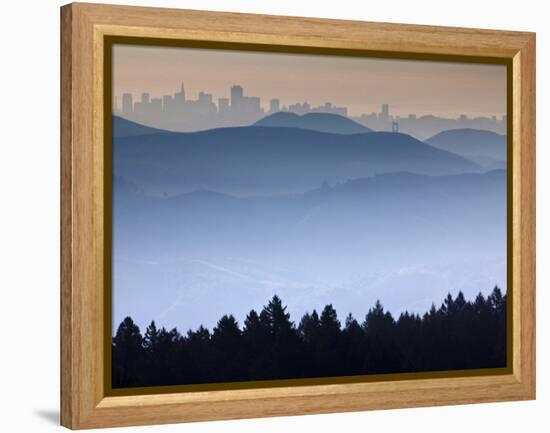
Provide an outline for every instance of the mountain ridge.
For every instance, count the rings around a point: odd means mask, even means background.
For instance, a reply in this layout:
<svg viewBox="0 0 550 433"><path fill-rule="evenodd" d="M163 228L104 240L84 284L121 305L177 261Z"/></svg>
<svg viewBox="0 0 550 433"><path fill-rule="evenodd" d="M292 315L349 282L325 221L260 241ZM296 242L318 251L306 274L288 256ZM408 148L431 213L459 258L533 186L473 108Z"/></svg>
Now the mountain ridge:
<svg viewBox="0 0 550 433"><path fill-rule="evenodd" d="M332 183L344 181L350 178L370 176L374 174L407 170L422 174L451 174L482 171L479 166L467 159L447 151L439 149L405 134L386 132L373 132L358 134L338 134L298 128L280 127L251 126L224 128L193 132L164 132L138 136L119 137L115 140L113 148L113 161L116 173L133 181L143 188L171 193L203 189L210 189L242 195L270 195L285 192L300 192L317 187L325 179Z"/></svg>
<svg viewBox="0 0 550 433"><path fill-rule="evenodd" d="M252 126L279 127L292 127L317 131L341 134L352 134L373 132L371 129L345 116L331 113L308 113L300 115L290 112L282 112L280 111L267 116L255 122Z"/></svg>
<svg viewBox="0 0 550 433"><path fill-rule="evenodd" d="M506 280L493 280L495 274L504 276L506 219L506 171L496 170L491 172L436 176L405 173L389 173L322 188L303 194L269 197L237 197L201 191L174 197L149 197L136 191L129 182L119 181L118 186L127 186L127 194L116 191L113 212L113 235L117 246L115 259L120 275L130 275L118 281L116 296L131 298L138 311L141 299L134 293L156 287L150 307L162 312L175 303L178 307L171 316L173 320L183 317L191 322L205 319L189 306L207 303L213 311L231 311L243 318L246 313L235 300L244 296L260 306L266 292L280 294L299 311L313 294L324 300L338 300L337 308L354 312L354 306L383 297L384 305L391 309L421 301L428 308L435 296L444 295L450 290L461 289L475 297L481 282L488 287ZM485 261L490 259L496 261L490 269ZM418 284L411 288L410 279ZM120 266L129 271L122 274ZM202 266L209 263L207 272Z"/></svg>
<svg viewBox="0 0 550 433"><path fill-rule="evenodd" d="M124 137L144 135L152 134L156 133L169 132L164 130L152 127L147 126L124 118L119 116L113 115L112 118L112 134L114 138L119 138Z"/></svg>
<svg viewBox="0 0 550 433"><path fill-rule="evenodd" d="M486 168L504 168L505 166L507 147L506 136L491 131L471 128L459 128L443 131L429 138L425 142L437 148L451 152L469 159Z"/></svg>

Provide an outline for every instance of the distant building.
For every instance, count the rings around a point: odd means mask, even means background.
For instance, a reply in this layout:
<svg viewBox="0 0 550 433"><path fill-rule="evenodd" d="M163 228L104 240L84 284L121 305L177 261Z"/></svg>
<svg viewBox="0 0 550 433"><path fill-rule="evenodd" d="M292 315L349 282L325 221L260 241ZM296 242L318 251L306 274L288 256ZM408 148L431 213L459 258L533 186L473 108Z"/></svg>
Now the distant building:
<svg viewBox="0 0 550 433"><path fill-rule="evenodd" d="M217 108L213 101L212 95L208 93L201 91L198 96L198 99L195 101L186 101L186 112L187 116L192 115L201 118L213 118L217 112Z"/></svg>
<svg viewBox="0 0 550 433"><path fill-rule="evenodd" d="M309 103L306 102L302 103L290 104L288 107L288 111L292 112L299 115L302 115L311 111L311 107Z"/></svg>
<svg viewBox="0 0 550 433"><path fill-rule="evenodd" d="M280 111L280 100L276 98L270 100L270 112L273 113Z"/></svg>
<svg viewBox="0 0 550 433"><path fill-rule="evenodd" d="M381 117L385 118L383 119L388 119L389 117L389 104L385 103L381 105Z"/></svg>
<svg viewBox="0 0 550 433"><path fill-rule="evenodd" d="M243 97L243 89L240 85L235 85L231 87L230 93L231 103L231 107L234 108L240 107Z"/></svg>
<svg viewBox="0 0 550 433"><path fill-rule="evenodd" d="M212 95L201 91L200 93L199 91L198 102L200 103L207 104L212 103Z"/></svg>
<svg viewBox="0 0 550 433"><path fill-rule="evenodd" d="M122 97L122 110L123 114L127 115L131 115L133 112L133 101L132 94L128 93L124 93Z"/></svg>
<svg viewBox="0 0 550 433"><path fill-rule="evenodd" d="M174 97L174 101L176 105L182 105L186 102L186 98L184 86L184 84L183 82L181 83L180 92L175 93Z"/></svg>
<svg viewBox="0 0 550 433"><path fill-rule="evenodd" d="M164 113L169 113L173 111L174 104L174 100L172 96L170 95L164 95L163 98L162 108Z"/></svg>
<svg viewBox="0 0 550 433"><path fill-rule="evenodd" d="M261 107L261 101L259 97L249 96L245 96L242 86L237 85L231 86L230 95L230 116L232 121L239 124L244 124L251 123L259 119L262 115L264 111Z"/></svg>
<svg viewBox="0 0 550 433"><path fill-rule="evenodd" d="M322 105L315 107L310 107L309 111L313 112L317 112L328 113L337 114L343 116L347 116L347 108L345 107L339 107L334 105L330 102L326 102Z"/></svg>
<svg viewBox="0 0 550 433"><path fill-rule="evenodd" d="M218 112L221 114L225 114L229 113L230 109L230 103L228 98L219 98L218 101Z"/></svg>

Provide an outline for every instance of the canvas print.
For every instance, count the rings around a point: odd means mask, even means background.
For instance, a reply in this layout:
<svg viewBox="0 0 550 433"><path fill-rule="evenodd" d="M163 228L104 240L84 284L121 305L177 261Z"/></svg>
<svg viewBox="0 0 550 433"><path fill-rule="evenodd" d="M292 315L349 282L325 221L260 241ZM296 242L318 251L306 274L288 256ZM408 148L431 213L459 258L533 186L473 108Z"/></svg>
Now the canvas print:
<svg viewBox="0 0 550 433"><path fill-rule="evenodd" d="M113 46L111 83L112 93L112 388L128 388L367 376L384 374L486 370L507 366L507 66L499 64L158 46L120 43Z"/></svg>

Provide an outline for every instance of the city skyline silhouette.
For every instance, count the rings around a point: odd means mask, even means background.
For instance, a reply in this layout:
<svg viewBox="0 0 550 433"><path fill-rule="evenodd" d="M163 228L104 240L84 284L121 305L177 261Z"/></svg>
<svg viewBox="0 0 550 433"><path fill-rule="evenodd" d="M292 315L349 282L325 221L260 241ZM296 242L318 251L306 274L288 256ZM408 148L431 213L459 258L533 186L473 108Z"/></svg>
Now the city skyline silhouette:
<svg viewBox="0 0 550 433"><path fill-rule="evenodd" d="M129 120L160 129L189 132L223 127L248 126L272 114L279 112L286 112L302 115L310 113L327 113L348 117L369 128L381 131L397 131L401 125L401 131L423 139L446 129L461 128L471 128L484 129L502 134L506 133L506 116L476 116L472 117L467 114L462 114L457 117L441 117L429 114L419 116L415 112L404 116L395 115L391 112L389 103L381 103L379 112L362 113L358 116L348 116L348 107L335 105L331 100L316 106L306 101L282 104L280 98L273 97L268 100L266 110L261 97L245 94L244 86L237 84L232 85L229 92L230 96L214 98L213 94L203 90L199 91L196 99L189 98L186 91L185 83L181 82L180 88L172 94L156 95L144 91L136 95L126 92L113 98L113 113Z"/></svg>
<svg viewBox="0 0 550 433"><path fill-rule="evenodd" d="M417 116L428 114L444 117L456 117L463 113L470 117L495 115L499 117L506 112L506 67L501 65L470 63L317 55L209 49L134 46L121 44L113 46L113 94L121 97L122 93L131 93L136 97L144 91L156 96L172 94L185 81L188 99L197 99L201 91L212 94L215 98L230 97L229 88L236 84L243 86L246 94L261 97L263 110L269 110L268 99L278 98L282 106L307 101L313 106L319 106L330 100L334 105L347 107L349 117L378 112L381 104L386 103L393 107L393 113L402 116L415 112Z"/></svg>

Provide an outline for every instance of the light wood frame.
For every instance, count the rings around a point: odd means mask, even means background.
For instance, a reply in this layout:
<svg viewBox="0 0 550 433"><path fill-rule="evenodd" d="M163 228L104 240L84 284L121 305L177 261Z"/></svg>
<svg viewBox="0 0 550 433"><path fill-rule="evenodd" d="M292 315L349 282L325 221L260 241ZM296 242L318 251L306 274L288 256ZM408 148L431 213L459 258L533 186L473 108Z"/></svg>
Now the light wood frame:
<svg viewBox="0 0 550 433"><path fill-rule="evenodd" d="M531 399L535 398L535 38L532 33L257 15L75 3L61 7L61 414L61 424L73 429L334 412ZM105 36L124 36L285 46L382 52L411 57L448 56L505 59L511 64L511 115L509 133L512 145L509 172L512 201L509 205L511 260L511 327L510 369L504 374L437 378L421 377L369 382L324 384L126 396L108 396L105 391L104 306L107 301L104 294L106 217L104 195L104 114L103 69Z"/></svg>

